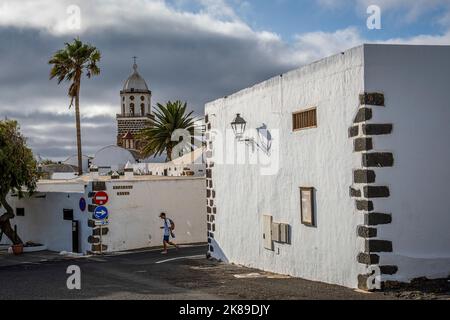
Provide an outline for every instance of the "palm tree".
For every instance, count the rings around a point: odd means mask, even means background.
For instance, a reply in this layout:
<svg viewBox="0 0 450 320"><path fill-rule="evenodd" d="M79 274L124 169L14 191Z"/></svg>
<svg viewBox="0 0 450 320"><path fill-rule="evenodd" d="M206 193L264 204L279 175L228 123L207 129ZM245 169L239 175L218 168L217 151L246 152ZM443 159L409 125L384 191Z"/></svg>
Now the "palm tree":
<svg viewBox="0 0 450 320"><path fill-rule="evenodd" d="M75 103L76 124L77 144L78 166L78 175L83 175L81 140L80 115L79 105L80 95L80 86L83 73L86 72L86 76L89 78L100 73L100 69L97 65L101 57L99 50L95 47L84 43L78 39L74 39L73 43L65 43L64 49L58 50L49 61L49 64L53 65L50 74L50 79L57 78L59 84L64 81L70 81L71 83L68 94L71 99L69 108Z"/></svg>
<svg viewBox="0 0 450 320"><path fill-rule="evenodd" d="M144 129L137 135L142 145L141 150L144 156L154 155L155 157L160 155L166 151L167 161L172 161L172 152L176 145L180 144L180 141L172 141L172 137L175 131L179 129L185 129L193 136L195 127L194 118L191 116L193 112L186 114L187 104L180 101L173 102L169 101L164 105L158 103L155 112L155 118L150 126ZM182 141L187 145L192 141Z"/></svg>

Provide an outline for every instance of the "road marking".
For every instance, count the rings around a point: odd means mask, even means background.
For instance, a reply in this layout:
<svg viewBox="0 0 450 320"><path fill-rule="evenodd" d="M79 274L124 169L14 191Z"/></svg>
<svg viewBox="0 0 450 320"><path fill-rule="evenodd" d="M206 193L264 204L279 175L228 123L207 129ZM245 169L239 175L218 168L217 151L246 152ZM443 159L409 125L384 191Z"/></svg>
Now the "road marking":
<svg viewBox="0 0 450 320"><path fill-rule="evenodd" d="M184 259L190 259L205 258L205 255L195 255L193 256L189 256L173 258L159 261L155 262L155 264L159 264L172 261Z"/></svg>
<svg viewBox="0 0 450 320"><path fill-rule="evenodd" d="M161 251L164 249L161 247L156 247L158 248L150 249L137 250L123 251L110 253L103 255L106 256L117 256L142 253L152 252ZM179 245L179 249L192 248L200 247L204 247L208 244L204 243L206 244Z"/></svg>

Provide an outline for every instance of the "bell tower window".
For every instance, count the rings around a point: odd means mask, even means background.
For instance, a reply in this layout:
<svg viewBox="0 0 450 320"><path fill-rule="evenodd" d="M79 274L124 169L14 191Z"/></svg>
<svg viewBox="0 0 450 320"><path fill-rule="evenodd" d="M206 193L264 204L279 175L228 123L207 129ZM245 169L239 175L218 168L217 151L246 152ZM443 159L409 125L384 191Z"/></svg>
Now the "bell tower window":
<svg viewBox="0 0 450 320"><path fill-rule="evenodd" d="M141 115L144 116L145 114L145 104L143 103L142 102L140 106L141 108Z"/></svg>
<svg viewBox="0 0 450 320"><path fill-rule="evenodd" d="M135 107L134 103L130 103L130 114L134 115L135 111Z"/></svg>

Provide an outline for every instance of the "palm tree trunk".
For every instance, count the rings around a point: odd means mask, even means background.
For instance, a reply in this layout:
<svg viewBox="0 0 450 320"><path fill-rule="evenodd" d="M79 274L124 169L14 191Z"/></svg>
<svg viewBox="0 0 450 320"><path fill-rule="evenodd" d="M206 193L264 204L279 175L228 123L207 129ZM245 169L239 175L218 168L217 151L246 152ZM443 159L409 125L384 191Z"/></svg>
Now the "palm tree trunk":
<svg viewBox="0 0 450 320"><path fill-rule="evenodd" d="M82 177L83 171L82 160L82 156L81 135L81 128L80 119L79 98L79 91L80 83L78 83L77 88L78 88L76 93L75 100L75 105L76 121L76 125L77 145L78 167L78 175Z"/></svg>
<svg viewBox="0 0 450 320"><path fill-rule="evenodd" d="M5 197L1 195L0 200L1 205L5 208L7 212L0 216L0 230L11 240L13 244L21 244L23 243L19 236L18 236L14 230L11 225L10 220L11 219L15 217L13 209L7 202Z"/></svg>
<svg viewBox="0 0 450 320"><path fill-rule="evenodd" d="M167 161L167 162L171 162L172 160L172 150L173 150L171 146L167 146L166 149L167 157L166 155Z"/></svg>

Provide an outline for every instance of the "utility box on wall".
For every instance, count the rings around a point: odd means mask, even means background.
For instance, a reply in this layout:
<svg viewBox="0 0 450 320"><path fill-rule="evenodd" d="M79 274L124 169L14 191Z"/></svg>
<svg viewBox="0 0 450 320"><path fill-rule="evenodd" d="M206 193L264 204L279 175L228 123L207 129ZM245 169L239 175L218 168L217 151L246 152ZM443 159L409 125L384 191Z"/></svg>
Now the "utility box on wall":
<svg viewBox="0 0 450 320"><path fill-rule="evenodd" d="M272 216L266 215L264 215L263 218L263 234L264 244L264 248L269 250L273 250L272 230L272 220L273 220Z"/></svg>
<svg viewBox="0 0 450 320"><path fill-rule="evenodd" d="M268 215L263 215L263 230L264 248L273 251L274 249L274 242L285 244L291 244L291 239L290 225L282 223L273 222L273 217Z"/></svg>

